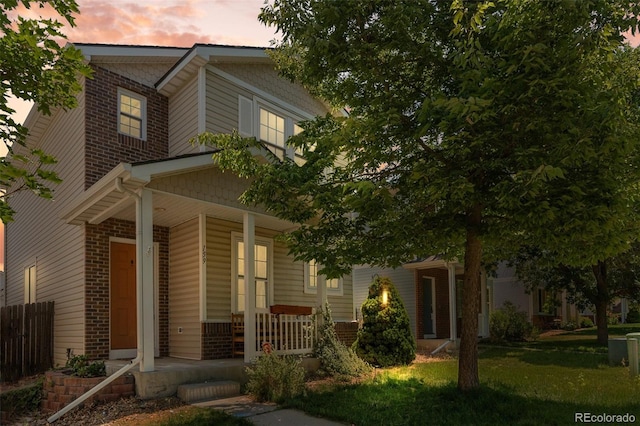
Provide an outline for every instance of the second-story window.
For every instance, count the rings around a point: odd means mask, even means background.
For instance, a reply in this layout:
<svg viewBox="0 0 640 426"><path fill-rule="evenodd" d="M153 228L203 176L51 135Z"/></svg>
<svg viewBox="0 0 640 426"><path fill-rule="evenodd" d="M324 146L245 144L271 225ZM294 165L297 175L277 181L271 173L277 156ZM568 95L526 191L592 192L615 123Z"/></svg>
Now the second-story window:
<svg viewBox="0 0 640 426"><path fill-rule="evenodd" d="M265 108L260 107L260 130L259 135L260 139L266 142L285 149L285 118Z"/></svg>
<svg viewBox="0 0 640 426"><path fill-rule="evenodd" d="M118 91L118 132L125 135L144 140L146 139L146 98L139 94L120 88Z"/></svg>

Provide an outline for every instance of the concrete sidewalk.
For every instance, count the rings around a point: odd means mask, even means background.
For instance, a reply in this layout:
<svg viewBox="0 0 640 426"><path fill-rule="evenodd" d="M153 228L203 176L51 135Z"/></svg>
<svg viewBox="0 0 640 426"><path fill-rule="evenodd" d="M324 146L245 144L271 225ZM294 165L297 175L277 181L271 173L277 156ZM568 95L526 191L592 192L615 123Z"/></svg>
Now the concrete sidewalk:
<svg viewBox="0 0 640 426"><path fill-rule="evenodd" d="M288 425L305 426L330 426L341 425L343 424L325 419L318 418L308 415L298 410L290 409L280 409L276 404L270 403L260 403L253 401L249 396L241 396L210 401L207 401L191 404L195 406L212 408L224 411L237 417L243 417L258 426L284 426Z"/></svg>

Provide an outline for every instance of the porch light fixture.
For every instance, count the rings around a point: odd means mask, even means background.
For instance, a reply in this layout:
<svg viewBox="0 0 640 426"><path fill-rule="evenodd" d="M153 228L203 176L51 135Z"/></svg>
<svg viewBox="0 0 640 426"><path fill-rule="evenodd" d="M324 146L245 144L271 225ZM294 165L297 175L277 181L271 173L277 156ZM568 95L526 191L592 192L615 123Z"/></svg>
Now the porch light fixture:
<svg viewBox="0 0 640 426"><path fill-rule="evenodd" d="M382 305L386 307L388 305L389 293L387 288L383 288L382 293Z"/></svg>

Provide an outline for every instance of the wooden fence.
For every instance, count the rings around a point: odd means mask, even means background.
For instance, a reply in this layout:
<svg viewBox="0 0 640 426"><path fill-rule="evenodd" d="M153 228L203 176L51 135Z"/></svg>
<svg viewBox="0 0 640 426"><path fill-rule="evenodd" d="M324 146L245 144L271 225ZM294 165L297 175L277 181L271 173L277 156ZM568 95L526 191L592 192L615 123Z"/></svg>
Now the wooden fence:
<svg viewBox="0 0 640 426"><path fill-rule="evenodd" d="M23 377L43 372L53 366L53 332L54 302L42 302L40 303L8 306L0 309L0 381L9 382L17 380Z"/></svg>

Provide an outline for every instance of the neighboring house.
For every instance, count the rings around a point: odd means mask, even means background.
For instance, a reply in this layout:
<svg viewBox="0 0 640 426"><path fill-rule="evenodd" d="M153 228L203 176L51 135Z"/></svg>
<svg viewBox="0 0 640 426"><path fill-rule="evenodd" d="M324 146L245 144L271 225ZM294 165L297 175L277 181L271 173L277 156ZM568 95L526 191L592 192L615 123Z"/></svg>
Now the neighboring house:
<svg viewBox="0 0 640 426"><path fill-rule="evenodd" d="M315 274L316 266L293 261L285 245L273 237L294 225L271 216L259 208L246 207L237 200L247 183L230 172L221 172L212 161L211 152L189 145L189 139L202 132L229 133L237 129L241 134L261 138L278 156L297 156L285 140L300 129L296 122L329 112L325 104L310 96L302 87L279 77L264 49L197 44L190 48L78 44L94 71L93 79L83 79L78 108L69 111L57 110L49 117L32 110L25 124L31 130L27 145L40 148L59 159L56 169L63 182L55 188L54 202L23 192L11 199L16 219L7 226L7 305L55 300L54 350L55 364L65 364L68 353L88 355L92 359L134 358L137 348L143 352L141 371L154 370L153 355L201 360L232 357L231 313L244 313L244 359L257 355L262 340L270 340L283 349L299 352L310 351L309 341L301 336L309 316L284 314L308 313L327 299L341 331L354 336L352 286L351 277L326 282Z"/></svg>
<svg viewBox="0 0 640 426"><path fill-rule="evenodd" d="M457 262L447 262L435 256L427 259L407 263L400 268L388 269L360 265L353 268L353 298L356 317L360 318L360 308L368 293L368 286L376 275L390 278L398 290L410 318L412 331L417 340L459 338L460 332L462 289L464 274L463 265ZM549 328L573 321L577 323L580 316L590 316L590 312L580 313L575 305L569 304L564 293L550 295L542 288L528 293L515 276L515 271L504 264L500 264L494 277L483 273L481 277L480 312L478 320L478 337L489 337L489 320L491 312L503 306L504 302L510 301L521 311L525 312L532 323L540 328ZM555 307L548 303L550 297L556 300Z"/></svg>

